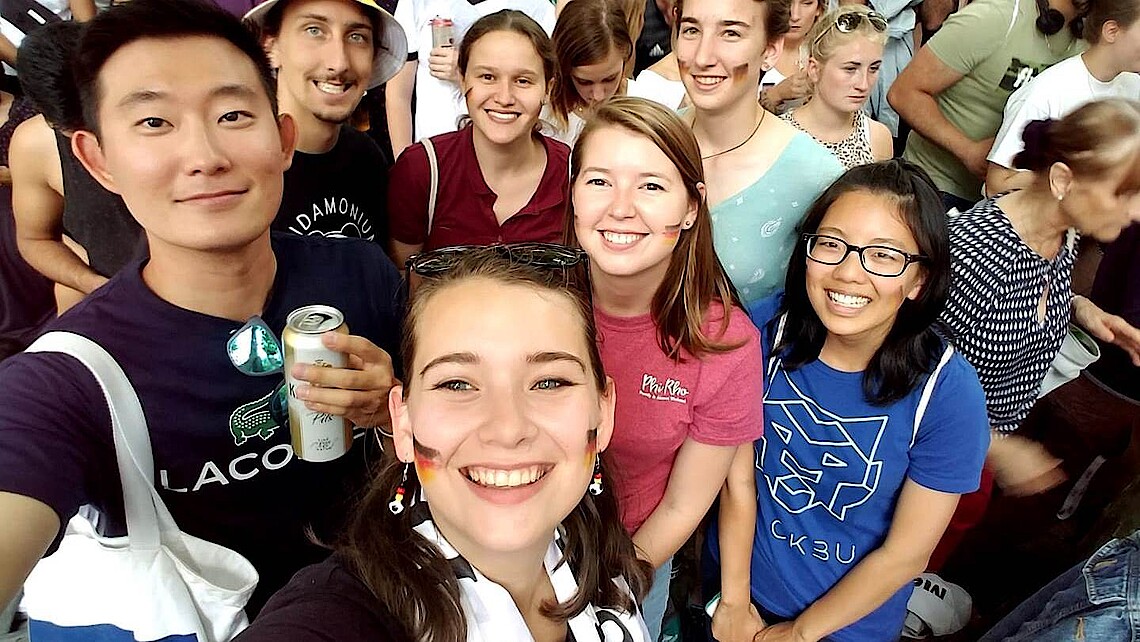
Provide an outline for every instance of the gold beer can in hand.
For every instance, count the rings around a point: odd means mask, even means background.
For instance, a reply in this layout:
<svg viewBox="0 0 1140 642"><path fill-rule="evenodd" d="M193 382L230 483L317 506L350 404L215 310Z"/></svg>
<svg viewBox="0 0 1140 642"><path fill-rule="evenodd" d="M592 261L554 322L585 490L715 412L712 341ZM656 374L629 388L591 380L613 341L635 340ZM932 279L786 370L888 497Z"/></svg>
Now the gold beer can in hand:
<svg viewBox="0 0 1140 642"><path fill-rule="evenodd" d="M305 461L316 462L331 461L345 454L352 445L352 426L346 418L308 409L304 401L296 397L296 387L305 383L294 379L291 373L294 363L303 363L321 367L344 368L347 364L347 356L324 346L320 338L323 333L330 331L348 334L348 327L341 312L332 306L322 305L310 305L296 309L288 315L283 335L285 359L284 364L288 395L289 422L292 446L295 456Z"/></svg>

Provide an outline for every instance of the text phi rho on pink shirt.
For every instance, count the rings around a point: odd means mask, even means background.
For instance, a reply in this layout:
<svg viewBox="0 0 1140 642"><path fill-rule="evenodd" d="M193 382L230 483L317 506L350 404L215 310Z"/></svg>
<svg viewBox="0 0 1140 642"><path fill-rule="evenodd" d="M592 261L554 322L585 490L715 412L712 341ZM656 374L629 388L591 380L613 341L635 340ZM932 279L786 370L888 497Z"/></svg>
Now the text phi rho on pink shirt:
<svg viewBox="0 0 1140 642"><path fill-rule="evenodd" d="M616 384L616 418L614 434L606 453L609 473L618 496L623 524L629 533L635 533L663 499L677 453L686 439L717 446L736 446L759 439L763 432L762 400L763 364L758 332L744 312L733 306L724 336L718 337L724 307L714 302L705 318L704 330L720 343L741 346L728 352L707 353L698 359L684 352L679 362L667 357L658 344L657 331L651 316L613 317L595 308L599 347L605 368Z"/></svg>

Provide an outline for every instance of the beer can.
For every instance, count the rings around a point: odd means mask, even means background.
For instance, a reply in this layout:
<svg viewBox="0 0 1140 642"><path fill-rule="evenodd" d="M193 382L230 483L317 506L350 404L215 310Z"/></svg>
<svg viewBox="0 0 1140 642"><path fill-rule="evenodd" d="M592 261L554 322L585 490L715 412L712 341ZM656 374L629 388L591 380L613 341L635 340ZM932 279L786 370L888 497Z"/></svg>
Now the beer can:
<svg viewBox="0 0 1140 642"><path fill-rule="evenodd" d="M288 315L282 336L284 347L284 364L287 388L291 441L295 456L305 461L318 462L331 461L345 454L352 444L352 426L346 418L308 409L303 400L296 398L296 386L304 384L291 376L292 366L296 363L311 364L320 367L346 367L347 355L329 349L322 344L321 334L331 331L348 334L348 327L341 312L332 306L322 305L310 305L296 309Z"/></svg>
<svg viewBox="0 0 1140 642"><path fill-rule="evenodd" d="M444 18L437 16L430 21L432 33L432 44L433 48L442 47L450 47L454 45L453 34L453 21L449 18Z"/></svg>

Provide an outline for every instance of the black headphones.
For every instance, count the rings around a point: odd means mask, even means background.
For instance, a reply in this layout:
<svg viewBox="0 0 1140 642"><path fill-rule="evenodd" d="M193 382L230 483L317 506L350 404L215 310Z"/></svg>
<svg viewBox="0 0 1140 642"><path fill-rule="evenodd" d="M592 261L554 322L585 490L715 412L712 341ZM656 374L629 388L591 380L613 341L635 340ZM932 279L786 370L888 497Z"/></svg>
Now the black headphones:
<svg viewBox="0 0 1140 642"><path fill-rule="evenodd" d="M1048 0L1036 0L1039 15L1034 23L1039 32L1047 36L1059 33L1067 22L1063 13L1050 6ZM1070 24L1070 28L1075 38L1081 38L1083 29L1083 12L1078 11L1078 15Z"/></svg>

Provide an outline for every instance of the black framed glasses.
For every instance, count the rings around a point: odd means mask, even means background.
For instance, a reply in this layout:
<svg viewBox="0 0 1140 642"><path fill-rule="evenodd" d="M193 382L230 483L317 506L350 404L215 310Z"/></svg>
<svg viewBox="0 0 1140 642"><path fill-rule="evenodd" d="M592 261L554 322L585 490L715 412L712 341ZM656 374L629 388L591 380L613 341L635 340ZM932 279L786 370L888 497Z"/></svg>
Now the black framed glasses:
<svg viewBox="0 0 1140 642"><path fill-rule="evenodd" d="M260 317L255 315L248 320L243 326L231 334L226 342L226 351L232 365L243 374L256 377L280 374L284 372L284 356L280 342L273 331ZM283 378L269 398L269 412L274 421L281 427L288 426L287 389Z"/></svg>
<svg viewBox="0 0 1140 642"><path fill-rule="evenodd" d="M850 33L856 30L865 19L877 32L883 33L887 31L888 25L886 18L877 12L871 11L866 13L857 11L849 11L838 14L833 23L819 33L812 42L813 49L824 36L833 28L842 33Z"/></svg>
<svg viewBox="0 0 1140 642"><path fill-rule="evenodd" d="M841 239L833 236L817 234L802 234L801 238L805 242L808 258L819 263L829 265L840 265L852 251L858 254L862 268L870 274L885 277L897 277L902 275L910 264L928 260L927 256L907 253L896 248L884 245L854 246Z"/></svg>

